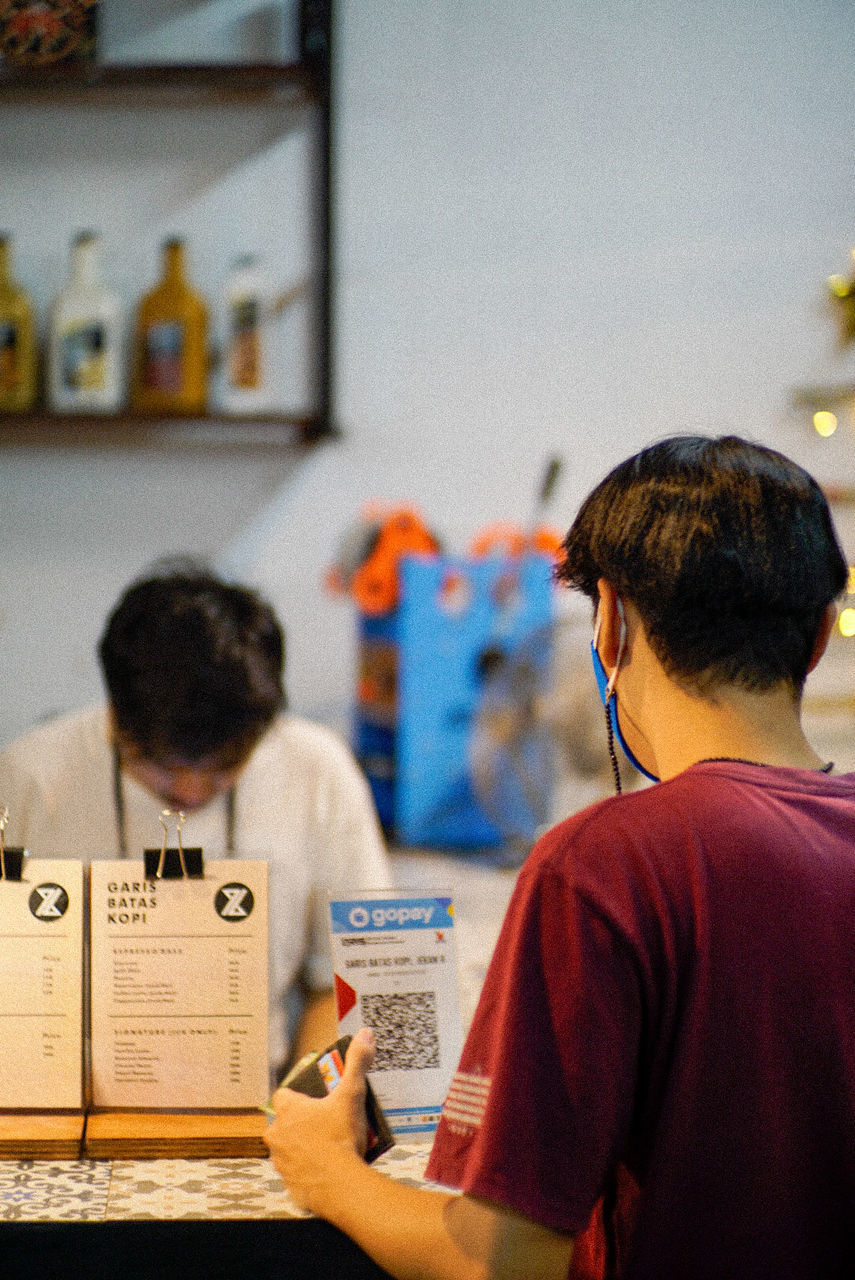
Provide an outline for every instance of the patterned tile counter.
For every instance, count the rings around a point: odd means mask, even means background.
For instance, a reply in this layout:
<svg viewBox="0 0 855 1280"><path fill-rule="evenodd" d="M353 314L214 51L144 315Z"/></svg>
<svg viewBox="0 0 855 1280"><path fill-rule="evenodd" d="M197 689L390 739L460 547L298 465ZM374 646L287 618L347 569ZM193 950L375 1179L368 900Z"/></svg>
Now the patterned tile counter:
<svg viewBox="0 0 855 1280"><path fill-rule="evenodd" d="M199 1160L161 1159L148 1161L34 1161L0 1162L0 1222L100 1222L144 1220L184 1220L289 1219L307 1217L292 1201L269 1159L233 1159ZM374 1166L399 1181L425 1186L423 1175L429 1151L429 1144L399 1144L381 1157Z"/></svg>

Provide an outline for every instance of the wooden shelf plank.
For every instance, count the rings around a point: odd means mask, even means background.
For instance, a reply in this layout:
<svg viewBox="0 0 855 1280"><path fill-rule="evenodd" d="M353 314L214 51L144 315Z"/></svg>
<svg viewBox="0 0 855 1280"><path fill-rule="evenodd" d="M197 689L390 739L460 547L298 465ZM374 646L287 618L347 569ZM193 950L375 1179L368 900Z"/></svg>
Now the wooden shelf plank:
<svg viewBox="0 0 855 1280"><path fill-rule="evenodd" d="M212 413L189 416L148 415L128 413L97 414L93 413L59 414L36 410L25 413L0 413L0 447L52 448L73 446L118 447L168 447L175 446L208 448L215 446L251 448L264 447L308 447L336 437L340 434L316 416L276 413L242 416Z"/></svg>
<svg viewBox="0 0 855 1280"><path fill-rule="evenodd" d="M50 66L36 70L16 71L0 66L0 105L54 105L106 106L133 109L141 107L180 106L208 108L221 105L270 106L296 109L316 101L318 92L313 77L304 64L200 64L72 66Z"/></svg>
<svg viewBox="0 0 855 1280"><path fill-rule="evenodd" d="M830 410L855 405L855 383L844 383L807 386L796 388L792 394L792 402L795 407L808 409L812 411L824 409Z"/></svg>

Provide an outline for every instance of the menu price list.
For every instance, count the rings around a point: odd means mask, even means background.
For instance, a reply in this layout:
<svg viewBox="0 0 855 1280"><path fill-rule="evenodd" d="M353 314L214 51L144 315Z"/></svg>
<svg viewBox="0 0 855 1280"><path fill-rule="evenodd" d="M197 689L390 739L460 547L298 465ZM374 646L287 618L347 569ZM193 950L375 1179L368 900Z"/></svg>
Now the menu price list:
<svg viewBox="0 0 855 1280"><path fill-rule="evenodd" d="M0 880L0 1110L81 1110L83 1102L83 930L84 864L73 860L39 860L26 858L21 881Z"/></svg>
<svg viewBox="0 0 855 1280"><path fill-rule="evenodd" d="M104 1108L182 1108L205 1109L258 1107L267 1092L268 866L262 861L207 862L203 879L146 880L142 866L120 860L91 864L92 1064L93 1104Z"/></svg>

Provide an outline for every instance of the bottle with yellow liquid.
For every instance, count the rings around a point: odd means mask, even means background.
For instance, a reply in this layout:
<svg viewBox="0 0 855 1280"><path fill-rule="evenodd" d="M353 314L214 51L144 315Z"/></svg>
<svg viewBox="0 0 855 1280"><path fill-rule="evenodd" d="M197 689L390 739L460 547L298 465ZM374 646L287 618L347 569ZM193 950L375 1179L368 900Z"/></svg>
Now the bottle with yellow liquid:
<svg viewBox="0 0 855 1280"><path fill-rule="evenodd" d="M134 360L131 391L131 408L139 412L190 414L204 411L207 399L208 365L208 311L204 300L186 280L184 241L173 237L163 245L162 277L158 285L142 299L138 308L134 341Z"/></svg>
<svg viewBox="0 0 855 1280"><path fill-rule="evenodd" d="M31 408L35 402L37 385L37 351L34 310L26 292L15 283L11 275L11 241L8 235L0 233L0 411L23 411Z"/></svg>
<svg viewBox="0 0 855 1280"><path fill-rule="evenodd" d="M58 412L114 412L120 408L124 392L123 357L124 313L120 298L102 281L99 260L100 241L96 232L84 231L75 236L71 247L69 279L51 306L48 336L46 389L49 408Z"/></svg>

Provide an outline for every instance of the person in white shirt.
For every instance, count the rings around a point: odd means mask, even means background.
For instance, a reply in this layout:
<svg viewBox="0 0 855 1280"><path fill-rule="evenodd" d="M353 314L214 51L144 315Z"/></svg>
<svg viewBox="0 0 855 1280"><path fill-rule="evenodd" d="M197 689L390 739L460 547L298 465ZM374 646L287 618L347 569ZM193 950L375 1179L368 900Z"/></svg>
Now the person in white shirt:
<svg viewBox="0 0 855 1280"><path fill-rule="evenodd" d="M270 1063L275 1078L288 1060L310 1048L321 1048L336 1036L327 899L390 886L390 867L369 788L346 744L329 729L288 713L283 686L284 636L274 611L255 591L223 581L202 567L182 561L159 568L129 586L109 617L98 648L108 701L43 724L15 740L0 755L0 803L9 809L6 842L25 846L35 858L142 858L144 849L162 844L160 815L163 808L183 812L182 843L202 847L206 858L259 858L270 862Z"/></svg>

